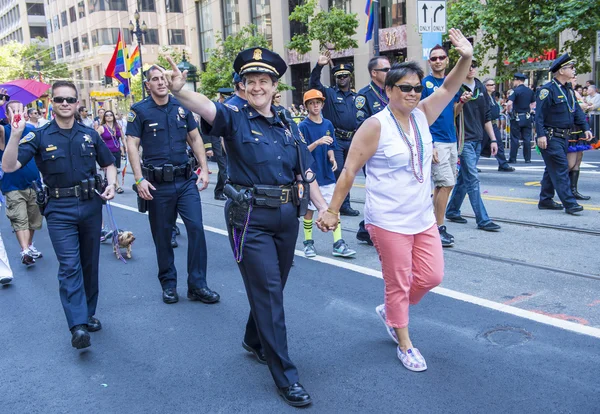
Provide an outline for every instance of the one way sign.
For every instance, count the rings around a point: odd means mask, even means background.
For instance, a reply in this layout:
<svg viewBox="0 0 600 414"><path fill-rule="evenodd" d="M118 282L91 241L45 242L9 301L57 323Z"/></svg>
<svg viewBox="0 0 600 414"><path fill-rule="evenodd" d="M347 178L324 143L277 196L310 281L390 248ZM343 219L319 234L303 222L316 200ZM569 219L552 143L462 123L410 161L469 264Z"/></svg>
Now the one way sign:
<svg viewBox="0 0 600 414"><path fill-rule="evenodd" d="M417 17L419 33L436 32L446 33L446 1L426 0L417 0Z"/></svg>

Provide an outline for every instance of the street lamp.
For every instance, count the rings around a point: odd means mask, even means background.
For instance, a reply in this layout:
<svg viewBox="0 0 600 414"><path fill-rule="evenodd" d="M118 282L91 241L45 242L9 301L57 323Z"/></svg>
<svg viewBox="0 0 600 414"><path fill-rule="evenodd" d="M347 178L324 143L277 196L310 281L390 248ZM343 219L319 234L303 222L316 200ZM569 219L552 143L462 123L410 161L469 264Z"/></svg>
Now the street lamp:
<svg viewBox="0 0 600 414"><path fill-rule="evenodd" d="M193 65L187 61L185 51L184 49L182 58L182 62L177 65L178 69L183 73L184 69L188 71L187 76L187 80L186 85L189 90L192 86L194 93L196 90L196 83L198 79L197 74L197 68ZM189 84L192 83L192 85Z"/></svg>
<svg viewBox="0 0 600 414"><path fill-rule="evenodd" d="M142 99L146 98L145 97L145 90L143 68L142 51L143 37L147 32L147 26L144 20L140 28L140 13L136 10L134 15L135 25L130 19L129 25L129 29L132 35L135 35L138 43L139 54L140 60L140 68L142 80Z"/></svg>

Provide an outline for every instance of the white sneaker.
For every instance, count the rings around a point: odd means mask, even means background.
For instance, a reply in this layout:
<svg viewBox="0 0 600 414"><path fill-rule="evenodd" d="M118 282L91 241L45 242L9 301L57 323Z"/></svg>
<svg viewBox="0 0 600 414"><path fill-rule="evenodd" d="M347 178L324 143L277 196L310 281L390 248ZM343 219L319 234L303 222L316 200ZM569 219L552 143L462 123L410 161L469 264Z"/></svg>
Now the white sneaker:
<svg viewBox="0 0 600 414"><path fill-rule="evenodd" d="M35 259L37 259L43 257L42 253L36 249L32 243L29 247L28 250L29 250L29 254Z"/></svg>
<svg viewBox="0 0 600 414"><path fill-rule="evenodd" d="M382 304L376 307L376 312L386 327L386 329L389 335L394 341L397 345L398 343L398 339L396 334L395 329L387 325L386 318L385 306L386 305Z"/></svg>
<svg viewBox="0 0 600 414"><path fill-rule="evenodd" d="M397 355L406 369L416 372L419 372L427 370L427 365L425 360L417 348L410 348L404 353L398 346L397 351Z"/></svg>
<svg viewBox="0 0 600 414"><path fill-rule="evenodd" d="M9 276L4 276L0 277L0 285L7 285L11 283L13 279L13 276L11 275Z"/></svg>

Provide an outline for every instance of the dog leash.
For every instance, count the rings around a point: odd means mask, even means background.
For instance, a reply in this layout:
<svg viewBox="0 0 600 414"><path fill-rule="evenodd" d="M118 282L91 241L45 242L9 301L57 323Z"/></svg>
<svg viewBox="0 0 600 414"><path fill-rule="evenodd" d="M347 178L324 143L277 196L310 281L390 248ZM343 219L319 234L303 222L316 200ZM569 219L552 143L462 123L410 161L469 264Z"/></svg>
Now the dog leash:
<svg viewBox="0 0 600 414"><path fill-rule="evenodd" d="M118 239L118 228L116 224L112 210L110 201L107 201L106 204L107 213L109 221L109 226L113 232L112 237L112 241L113 247L116 252L117 257L124 263L127 263L126 259L122 255L120 251Z"/></svg>

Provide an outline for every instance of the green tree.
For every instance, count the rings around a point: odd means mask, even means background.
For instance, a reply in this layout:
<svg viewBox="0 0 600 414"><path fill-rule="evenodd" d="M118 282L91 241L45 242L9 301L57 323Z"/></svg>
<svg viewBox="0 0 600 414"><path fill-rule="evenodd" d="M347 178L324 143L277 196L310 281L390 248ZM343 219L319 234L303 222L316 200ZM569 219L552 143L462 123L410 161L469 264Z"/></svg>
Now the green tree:
<svg viewBox="0 0 600 414"><path fill-rule="evenodd" d="M289 21L296 21L306 26L306 32L295 34L287 46L289 50L294 50L301 54L310 53L312 41L317 41L320 49L326 48L331 50L340 51L351 48L357 48L358 44L353 37L356 33L358 22L357 14L348 14L344 11L335 7L330 8L328 11L320 9L317 13L317 0L308 0L303 4L297 5L289 17Z"/></svg>
<svg viewBox="0 0 600 414"><path fill-rule="evenodd" d="M171 67L166 58L171 57L176 64L182 61L183 53L171 47L167 46L160 46L158 58L156 63L162 67L168 69L172 68ZM188 58L189 61L189 55Z"/></svg>
<svg viewBox="0 0 600 414"><path fill-rule="evenodd" d="M18 75L24 71L24 63L21 58L25 46L23 44L15 42L10 42L0 47L0 83L2 83L16 79L21 76Z"/></svg>
<svg viewBox="0 0 600 414"><path fill-rule="evenodd" d="M484 2L477 0L452 0L448 5L448 26L461 29L466 36L473 36L480 32L482 36L475 46L475 56L480 59L491 50L497 50L497 73L500 78L507 78L522 63L526 62L528 58L535 58L543 55L546 51L559 48L559 35L566 30L577 34L574 40L567 40L559 53L569 52L578 61L577 66L579 72L589 72L591 68L589 60L590 48L595 45L596 31L600 29L600 6L598 0L488 0ZM505 60L509 62L510 66L504 64Z"/></svg>

